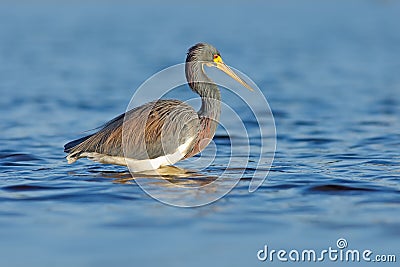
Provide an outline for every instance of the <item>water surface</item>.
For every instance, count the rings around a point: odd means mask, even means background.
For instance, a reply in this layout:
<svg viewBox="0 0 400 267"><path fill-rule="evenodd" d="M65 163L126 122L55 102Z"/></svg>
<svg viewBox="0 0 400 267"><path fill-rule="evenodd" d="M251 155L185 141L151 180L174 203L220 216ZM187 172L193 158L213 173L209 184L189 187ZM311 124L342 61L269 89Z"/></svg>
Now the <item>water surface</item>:
<svg viewBox="0 0 400 267"><path fill-rule="evenodd" d="M266 244L275 249L322 249L333 246L338 238L346 237L350 248L370 249L380 253L398 253L400 230L400 31L400 5L394 1L339 1L334 4L277 2L220 6L200 4L184 9L179 4L142 6L120 2L113 5L102 2L71 3L3 4L0 10L0 173L0 262L2 266L251 266L270 264L257 261L256 252ZM248 193L251 170L229 170L227 179L245 171L244 177L231 193L216 203L199 208L185 209L164 205L147 196L129 177L124 167L100 165L84 160L68 166L62 149L63 144L102 124L125 110L135 89L155 72L184 60L187 48L200 41L206 41L218 47L225 61L250 76L262 90L269 102L275 118L277 135L277 152L267 180L255 193ZM209 169L199 169L184 162L194 176L181 180L189 183L197 177L212 177L219 174L226 164L225 149L230 145L221 127L215 139L220 155ZM218 19L209 20L203 14L215 14L217 7ZM249 132L257 130L251 120L246 124ZM241 161L243 155L233 155L232 160ZM222 95L229 101L230 94Z"/></svg>

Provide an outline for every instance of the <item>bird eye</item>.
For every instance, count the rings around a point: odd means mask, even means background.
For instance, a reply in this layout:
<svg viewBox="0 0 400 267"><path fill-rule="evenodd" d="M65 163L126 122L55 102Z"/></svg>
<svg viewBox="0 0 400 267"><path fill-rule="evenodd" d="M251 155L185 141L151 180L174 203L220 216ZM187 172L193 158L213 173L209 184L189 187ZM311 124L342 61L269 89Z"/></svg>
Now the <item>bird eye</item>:
<svg viewBox="0 0 400 267"><path fill-rule="evenodd" d="M213 57L215 58L213 59L217 59L219 57L216 53Z"/></svg>

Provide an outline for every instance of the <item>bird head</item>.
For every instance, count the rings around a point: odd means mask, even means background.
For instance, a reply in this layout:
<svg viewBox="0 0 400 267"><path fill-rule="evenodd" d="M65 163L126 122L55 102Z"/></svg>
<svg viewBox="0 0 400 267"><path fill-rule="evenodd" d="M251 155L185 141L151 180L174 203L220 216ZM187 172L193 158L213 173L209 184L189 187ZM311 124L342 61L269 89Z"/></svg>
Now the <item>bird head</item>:
<svg viewBox="0 0 400 267"><path fill-rule="evenodd" d="M209 67L215 67L224 72L238 82L251 91L255 91L243 80L232 70L225 64L219 52L216 48L209 44L205 43L198 43L190 48L187 54L186 63L195 63L199 62L203 65L207 65ZM190 78L192 77L187 77Z"/></svg>

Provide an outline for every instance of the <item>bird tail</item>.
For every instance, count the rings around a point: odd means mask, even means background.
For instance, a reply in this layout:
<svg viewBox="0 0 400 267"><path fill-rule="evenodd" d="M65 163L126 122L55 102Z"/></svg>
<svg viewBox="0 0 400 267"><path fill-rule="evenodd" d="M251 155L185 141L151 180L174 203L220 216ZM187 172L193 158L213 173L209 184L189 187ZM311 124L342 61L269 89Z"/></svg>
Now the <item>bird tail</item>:
<svg viewBox="0 0 400 267"><path fill-rule="evenodd" d="M78 146L91 137L94 134L92 134L72 141L64 145L64 152L68 154L66 158L68 162L68 164L72 164L73 163L80 158L81 151L77 150Z"/></svg>
<svg viewBox="0 0 400 267"><path fill-rule="evenodd" d="M73 154L69 155L66 157L68 164L72 164L73 163L79 159L79 155L78 157L77 154Z"/></svg>
<svg viewBox="0 0 400 267"><path fill-rule="evenodd" d="M94 135L92 134L87 136L86 136L72 141L64 145L64 151L65 153L69 153L73 151L74 148L88 139L92 136Z"/></svg>

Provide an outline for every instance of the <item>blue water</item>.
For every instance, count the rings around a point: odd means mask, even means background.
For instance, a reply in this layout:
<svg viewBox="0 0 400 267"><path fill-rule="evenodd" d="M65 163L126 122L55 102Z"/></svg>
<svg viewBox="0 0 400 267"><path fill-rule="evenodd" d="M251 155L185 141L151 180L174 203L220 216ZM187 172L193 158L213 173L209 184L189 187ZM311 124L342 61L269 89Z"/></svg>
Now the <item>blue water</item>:
<svg viewBox="0 0 400 267"><path fill-rule="evenodd" d="M400 4L396 1L333 1L329 4L315 1L270 1L248 4L196 3L191 7L183 7L178 3L140 5L122 1L112 4L105 1L12 3L0 3L0 266L256 266L280 264L257 261L256 252L266 244L273 249L324 249L334 247L338 238L346 238L351 249L371 249L377 254L396 254L399 262L400 215ZM200 41L210 42L218 48L226 62L250 76L262 90L268 100L274 115L277 134L277 150L268 178L255 193L248 193L249 178L242 179L232 192L217 202L200 208L178 208L165 205L149 197L131 180L125 168L96 164L83 159L69 166L64 158L63 144L102 124L125 110L135 89L150 76L168 66L183 62L187 48ZM219 157L211 168L198 170L192 165L193 177L214 177L224 168L225 157ZM216 144L222 151L227 144L223 129L218 129ZM243 160L241 155L233 155L233 160ZM326 261L325 265L336 266L341 264ZM226 179L236 175L233 169Z"/></svg>

